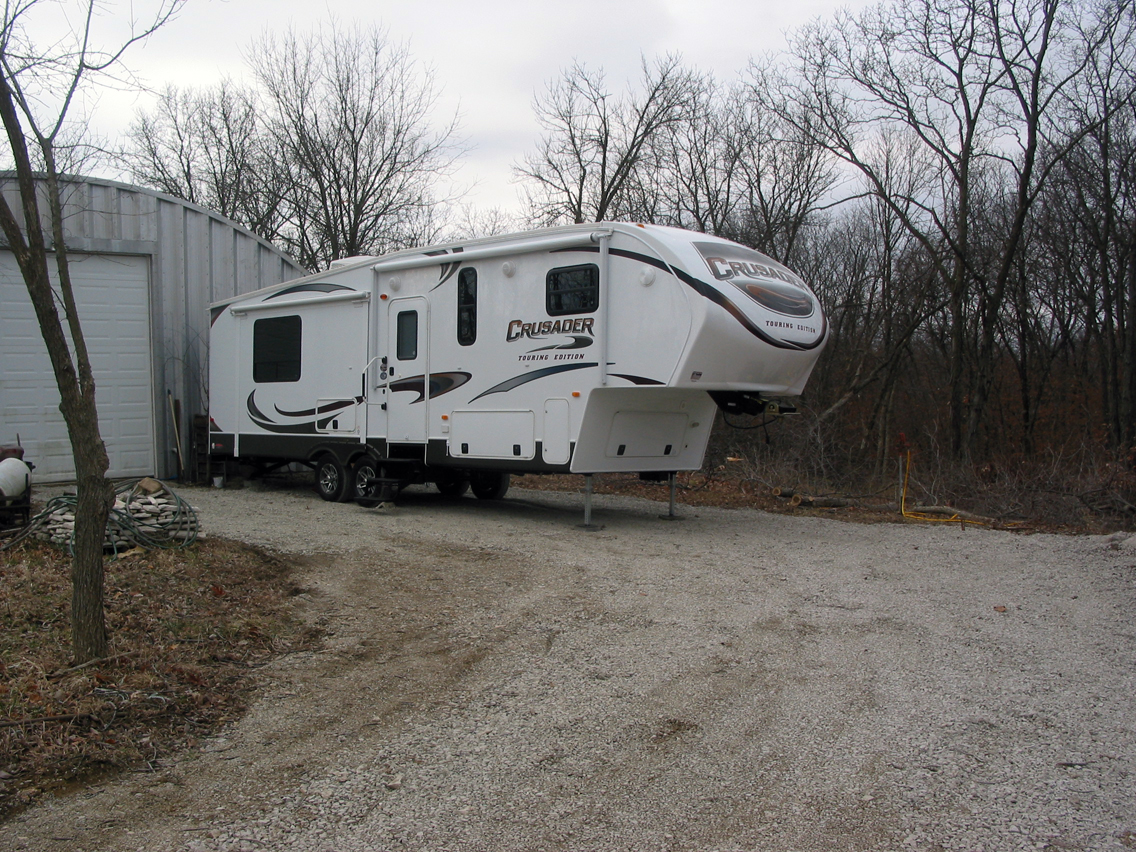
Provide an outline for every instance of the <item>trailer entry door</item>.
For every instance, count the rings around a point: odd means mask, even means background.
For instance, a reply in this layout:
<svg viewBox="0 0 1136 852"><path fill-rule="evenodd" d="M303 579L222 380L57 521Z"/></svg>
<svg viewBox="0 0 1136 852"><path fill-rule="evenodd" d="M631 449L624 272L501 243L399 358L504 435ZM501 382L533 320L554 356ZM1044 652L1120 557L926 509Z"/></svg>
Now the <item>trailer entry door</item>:
<svg viewBox="0 0 1136 852"><path fill-rule="evenodd" d="M428 366L428 303L423 297L390 300L388 304L387 339L387 356L389 383L387 396L388 414L388 442L426 442L430 384Z"/></svg>

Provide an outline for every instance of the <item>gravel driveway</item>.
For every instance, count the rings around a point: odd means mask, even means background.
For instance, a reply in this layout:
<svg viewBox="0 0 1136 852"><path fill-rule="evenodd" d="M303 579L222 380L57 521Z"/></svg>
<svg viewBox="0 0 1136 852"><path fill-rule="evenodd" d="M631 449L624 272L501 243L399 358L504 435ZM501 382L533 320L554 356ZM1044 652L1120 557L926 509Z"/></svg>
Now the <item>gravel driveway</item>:
<svg viewBox="0 0 1136 852"><path fill-rule="evenodd" d="M184 489L209 532L297 555L302 611L329 633L321 651L288 655L265 670L261 694L248 715L223 735L157 773L126 774L47 801L0 826L0 849L21 850L632 850L1122 850L1136 847L1136 540L1026 535L947 524L861 525L740 510L681 507L682 523L658 520L664 505L633 498L596 497L597 532L581 531L582 496L513 489L504 502L446 501L424 490L408 492L393 510L326 504L303 488Z"/></svg>

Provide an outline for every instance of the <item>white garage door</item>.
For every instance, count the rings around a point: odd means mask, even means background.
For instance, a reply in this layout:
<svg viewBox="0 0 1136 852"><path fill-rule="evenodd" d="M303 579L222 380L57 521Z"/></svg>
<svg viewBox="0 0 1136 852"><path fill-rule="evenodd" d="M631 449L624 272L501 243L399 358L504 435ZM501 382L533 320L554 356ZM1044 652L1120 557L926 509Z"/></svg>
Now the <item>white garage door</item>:
<svg viewBox="0 0 1136 852"><path fill-rule="evenodd" d="M81 322L94 371L101 432L110 458L110 475L116 477L142 476L155 472L149 301L149 257L78 255L72 258L71 273ZM34 480L40 482L65 481L75 478L71 450L61 412L54 375L22 277L10 251L0 252L0 444L15 443L17 432L26 450L25 457L36 465Z"/></svg>

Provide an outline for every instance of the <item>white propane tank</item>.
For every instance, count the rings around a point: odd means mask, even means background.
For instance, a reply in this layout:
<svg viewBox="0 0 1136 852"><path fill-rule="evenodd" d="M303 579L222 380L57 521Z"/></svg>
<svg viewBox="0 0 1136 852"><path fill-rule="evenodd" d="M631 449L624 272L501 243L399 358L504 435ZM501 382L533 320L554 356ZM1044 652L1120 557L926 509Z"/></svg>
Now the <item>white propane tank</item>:
<svg viewBox="0 0 1136 852"><path fill-rule="evenodd" d="M9 498L17 497L24 493L30 479L31 468L21 460L16 458L7 458L0 462L0 497Z"/></svg>

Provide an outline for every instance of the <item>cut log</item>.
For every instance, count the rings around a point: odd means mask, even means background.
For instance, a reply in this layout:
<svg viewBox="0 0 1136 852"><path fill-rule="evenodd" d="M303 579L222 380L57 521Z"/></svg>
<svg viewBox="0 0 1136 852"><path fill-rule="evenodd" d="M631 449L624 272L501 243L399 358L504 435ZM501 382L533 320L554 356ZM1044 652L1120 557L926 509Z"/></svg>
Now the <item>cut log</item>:
<svg viewBox="0 0 1136 852"><path fill-rule="evenodd" d="M980 522L989 522L989 518L947 506L917 506L907 510L908 512L920 514L939 514L966 520Z"/></svg>
<svg viewBox="0 0 1136 852"><path fill-rule="evenodd" d="M788 500L789 505L793 507L802 506L808 508L855 508L867 511L886 512L897 512L900 508L899 504L892 502L882 503L865 501L856 498L817 496L796 494Z"/></svg>
<svg viewBox="0 0 1136 852"><path fill-rule="evenodd" d="M807 499L808 504L814 507L821 508L837 508L852 507L860 505L856 500L846 498L830 497L813 497Z"/></svg>

